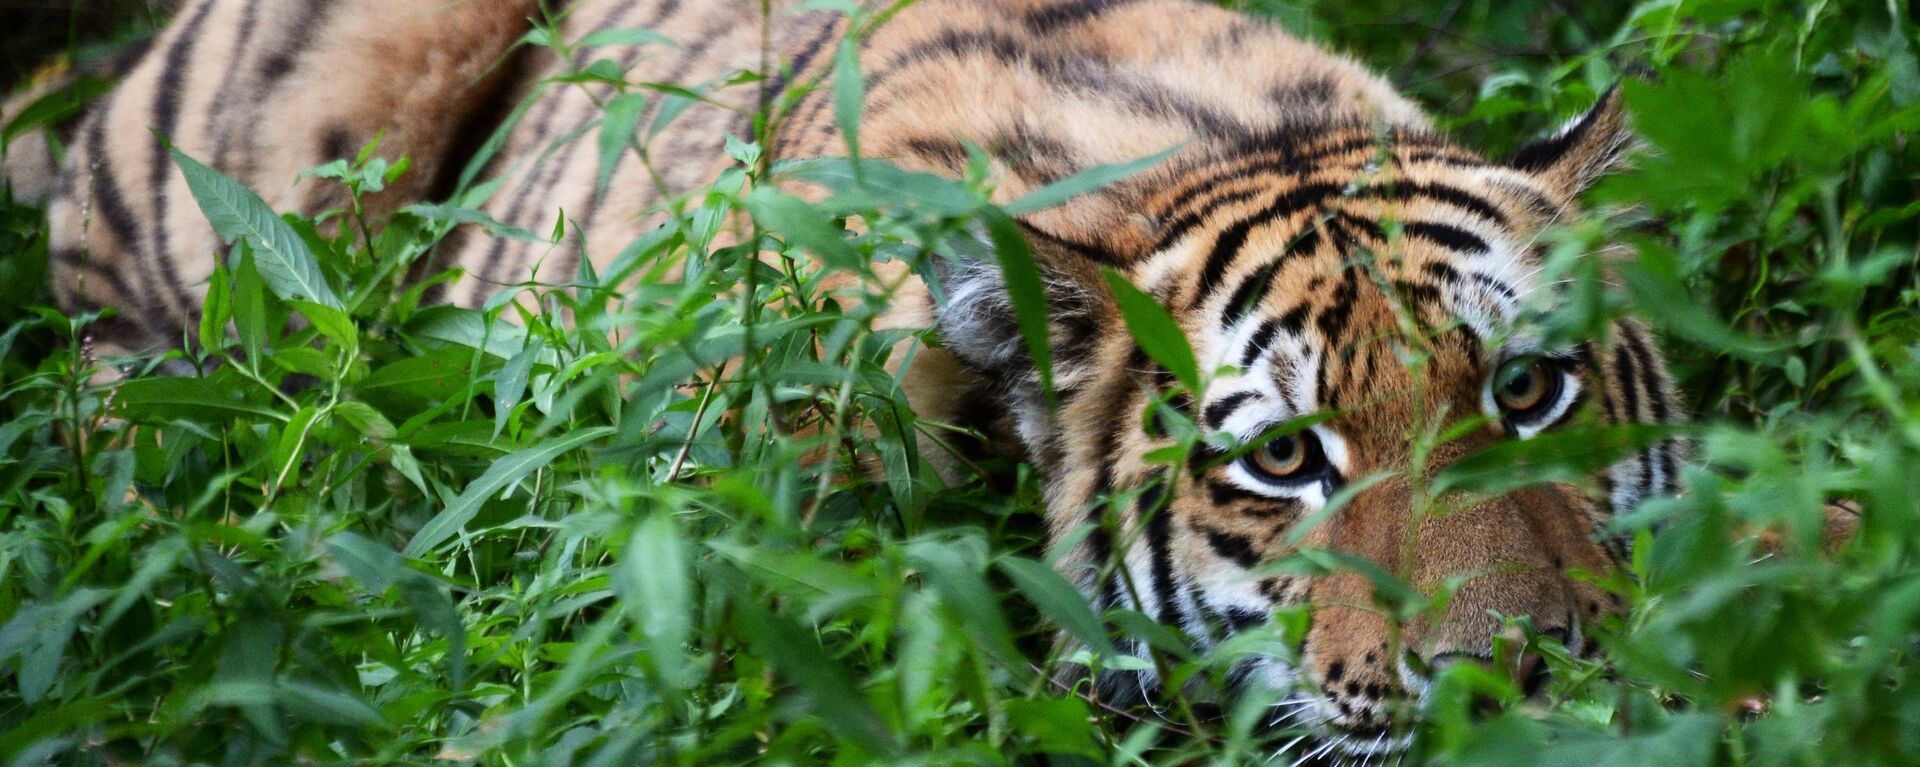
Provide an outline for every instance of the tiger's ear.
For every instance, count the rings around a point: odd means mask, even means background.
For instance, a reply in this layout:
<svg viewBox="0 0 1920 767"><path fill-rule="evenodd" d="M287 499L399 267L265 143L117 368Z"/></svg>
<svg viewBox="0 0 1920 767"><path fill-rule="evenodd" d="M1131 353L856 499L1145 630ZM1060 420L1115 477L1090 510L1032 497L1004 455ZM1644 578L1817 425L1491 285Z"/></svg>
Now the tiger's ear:
<svg viewBox="0 0 1920 767"><path fill-rule="evenodd" d="M1585 113L1570 121L1552 135L1525 144L1507 160L1508 166L1532 175L1564 201L1570 201L1600 177L1618 168L1635 138L1628 127L1620 86L1616 85L1603 94L1598 102Z"/></svg>
<svg viewBox="0 0 1920 767"><path fill-rule="evenodd" d="M935 269L941 293L935 312L942 344L972 368L1005 384L1013 393L1039 396L1038 376L1025 341L1001 267L991 252L942 261ZM1057 252L1040 238L1029 237L1033 258L1040 270L1048 319L1048 338L1056 387L1077 368L1087 363L1084 359L1093 347L1092 338L1110 301L1096 268L1082 259Z"/></svg>

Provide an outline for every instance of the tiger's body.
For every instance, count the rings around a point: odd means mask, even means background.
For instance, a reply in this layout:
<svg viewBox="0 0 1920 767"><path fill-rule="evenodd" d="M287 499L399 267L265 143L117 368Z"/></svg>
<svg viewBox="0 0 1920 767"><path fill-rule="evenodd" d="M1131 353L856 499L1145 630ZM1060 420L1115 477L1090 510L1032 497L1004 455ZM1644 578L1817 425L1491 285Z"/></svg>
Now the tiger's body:
<svg viewBox="0 0 1920 767"><path fill-rule="evenodd" d="M1134 607L1209 644L1300 602L1317 606L1301 658L1247 660L1236 679L1283 692L1291 721L1344 732L1352 756L1392 751L1392 706L1422 691L1421 663L1487 655L1501 615L1522 616L1577 648L1581 623L1614 610L1610 596L1568 570L1607 571L1621 552L1596 532L1613 514L1674 487L1676 447L1657 442L1599 473L1590 486L1547 484L1492 498L1446 499L1447 512L1415 515L1420 478L1476 449L1589 416L1604 422L1666 422L1673 417L1671 386L1647 331L1629 321L1581 348L1540 348L1523 329L1528 309L1551 301L1535 239L1616 156L1625 134L1614 98L1506 162L1492 162L1437 135L1419 109L1366 69L1260 21L1188 0L929 0L906 7L857 41L866 87L861 152L913 169L960 174L971 143L992 155L996 194L1005 201L1094 165L1126 162L1176 147L1167 161L1103 190L1021 219L1049 281L1058 411L1046 409L995 267L954 265L940 306L920 287L901 292L891 323L940 329L945 344L910 369L908 390L923 418L956 419L965 393L990 390L1047 483L1048 520L1064 571L1102 608ZM384 131L381 154L413 158L412 182L378 195L376 211L445 192L477 120L484 136L513 103L528 103L487 172L504 181L486 211L505 224L546 232L564 209L572 234L556 248L460 231L441 250L465 275L442 298L476 306L500 286L604 262L664 219L661 203L707 182L725 165L724 136L754 139L752 113L775 107L765 146L778 160L844 153L827 88L787 101L780 94L826 73L849 23L836 12L761 12L759 3L667 0L573 0L560 30L571 41L609 30L652 28L679 46L608 45L576 51L570 61L541 48L501 62L536 7L516 0L415 5L307 0L201 0L189 3L122 85L82 122L50 208L60 302L73 310L115 305L126 319L100 330L128 349L168 343L192 322L217 243L149 129L291 210L311 212L337 203L296 171L352 152ZM1179 323L1212 383L1174 401L1203 427L1251 444L1273 425L1321 412L1333 416L1245 455L1201 454L1168 483L1145 455L1166 441L1142 427L1150 405L1174 386L1129 337L1099 267L1111 267L1160 302ZM597 195L596 121L612 87L541 84L601 57L615 61L629 80L703 87L707 97L623 159ZM1300 578L1259 572L1260 564L1300 545L1364 555L1426 589L1469 574L1443 614L1396 631L1371 604L1367 581L1352 573ZM1286 536L1343 485L1382 475L1294 544ZM1415 451L1416 436L1471 417L1487 422L1429 452ZM1149 675L1108 678L1111 693L1151 686ZM766 80L721 85L741 69L768 72Z"/></svg>

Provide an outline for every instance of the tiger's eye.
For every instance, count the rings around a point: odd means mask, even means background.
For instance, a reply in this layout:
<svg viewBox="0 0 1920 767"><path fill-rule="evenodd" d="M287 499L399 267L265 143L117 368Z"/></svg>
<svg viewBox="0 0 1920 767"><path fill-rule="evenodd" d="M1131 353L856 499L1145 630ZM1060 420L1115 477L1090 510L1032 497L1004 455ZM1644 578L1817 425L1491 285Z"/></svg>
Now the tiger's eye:
<svg viewBox="0 0 1920 767"><path fill-rule="evenodd" d="M1300 436L1295 434L1276 438L1268 442L1261 448L1250 455L1256 468L1262 473L1272 477L1283 478L1300 472L1308 463L1309 453Z"/></svg>
<svg viewBox="0 0 1920 767"><path fill-rule="evenodd" d="M1502 410L1510 412L1526 412L1542 406L1549 397L1553 382L1553 373L1542 359L1534 358L1523 358L1508 363L1501 371L1495 383L1495 400Z"/></svg>

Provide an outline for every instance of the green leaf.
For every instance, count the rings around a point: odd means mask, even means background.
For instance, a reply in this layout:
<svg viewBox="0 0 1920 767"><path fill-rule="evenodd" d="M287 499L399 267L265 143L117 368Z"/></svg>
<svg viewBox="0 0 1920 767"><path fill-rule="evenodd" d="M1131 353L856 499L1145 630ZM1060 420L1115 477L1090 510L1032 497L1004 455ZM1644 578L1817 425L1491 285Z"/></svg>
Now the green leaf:
<svg viewBox="0 0 1920 767"><path fill-rule="evenodd" d="M1008 719L1021 732L1033 739L1036 750L1047 753L1080 755L1098 760L1103 754L1095 743L1087 705L1078 698L1062 699L1016 699L1007 701L1006 707Z"/></svg>
<svg viewBox="0 0 1920 767"><path fill-rule="evenodd" d="M490 236L530 242L546 242L541 237L524 228L505 224L477 209L449 204L412 204L402 210L426 220L454 225L473 225L479 227Z"/></svg>
<svg viewBox="0 0 1920 767"><path fill-rule="evenodd" d="M89 104L112 89L115 81L105 78L86 77L77 79L63 87L55 88L35 99L20 110L0 128L0 148L8 146L20 135L36 129L56 126L77 115Z"/></svg>
<svg viewBox="0 0 1920 767"><path fill-rule="evenodd" d="M628 151L634 139L638 120L646 108L647 100L642 93L623 93L608 101L603 110L602 122L597 137L598 153L598 165L595 190L596 197L604 194L621 157Z"/></svg>
<svg viewBox="0 0 1920 767"><path fill-rule="evenodd" d="M843 269L856 269L864 265L865 260L846 239L847 234L828 217L800 198L770 187L759 187L751 191L741 202L756 220L785 239L819 256L828 266Z"/></svg>
<svg viewBox="0 0 1920 767"><path fill-rule="evenodd" d="M687 550L671 515L658 512L642 520L636 527L614 573L614 591L647 639L654 668L663 680L679 689L693 682L683 648L692 636L695 609L692 586L689 580Z"/></svg>
<svg viewBox="0 0 1920 767"><path fill-rule="evenodd" d="M456 348L447 348L401 359L376 369L357 384L356 391L375 397L397 395L435 401L457 396L467 389L469 365L472 361L472 352ZM385 400L374 400L378 404L384 404Z"/></svg>
<svg viewBox="0 0 1920 767"><path fill-rule="evenodd" d="M1198 366L1186 335L1167 311L1159 302L1133 285L1127 278L1112 269L1103 267L1102 272L1130 333L1146 354L1175 376L1189 391L1197 394L1202 391Z"/></svg>
<svg viewBox="0 0 1920 767"><path fill-rule="evenodd" d="M1582 427L1547 431L1527 439L1505 440L1454 463L1433 478L1431 490L1435 495L1456 491L1496 494L1527 486L1550 482L1584 482L1594 474L1637 451L1680 434L1680 427L1629 423L1629 425Z"/></svg>
<svg viewBox="0 0 1920 767"><path fill-rule="evenodd" d="M997 561L998 567L1024 596L1062 628L1107 658L1112 658L1119 654L1113 647L1103 627L1083 595L1056 571L1036 561L1015 557L1003 557Z"/></svg>
<svg viewBox="0 0 1920 767"><path fill-rule="evenodd" d="M436 548L456 535L478 512L483 503L565 453L613 433L614 428L603 426L573 432L510 454L494 462L487 471L474 481L447 507L421 527L402 552L407 556L416 558Z"/></svg>
<svg viewBox="0 0 1920 767"><path fill-rule="evenodd" d="M249 365L261 358L269 336L269 325L264 286L248 246L243 243L237 248L239 257L234 270L233 320Z"/></svg>
<svg viewBox="0 0 1920 767"><path fill-rule="evenodd" d="M577 47L593 47L615 45L639 46L657 44L679 47L674 41L650 29L644 28L627 28L598 30L583 37L576 42Z"/></svg>
<svg viewBox="0 0 1920 767"><path fill-rule="evenodd" d="M1159 164L1183 147L1176 145L1146 157L1123 163L1097 165L1035 190L1005 205L1004 209L1011 215L1019 216L1058 206L1075 197L1098 190Z"/></svg>
<svg viewBox="0 0 1920 767"><path fill-rule="evenodd" d="M849 158L860 158L859 127L864 101L864 82L859 66L859 45L854 35L848 35L842 40L837 53L833 79L833 104L836 121L847 147ZM858 164L853 167L857 175L860 171Z"/></svg>
<svg viewBox="0 0 1920 767"><path fill-rule="evenodd" d="M1012 218L1001 211L989 207L981 209L980 215L986 225L1020 332L1040 379L1049 409L1054 406L1053 373L1050 351L1047 296L1044 281L1024 234Z"/></svg>
<svg viewBox="0 0 1920 767"><path fill-rule="evenodd" d="M393 727L376 708L358 696L340 689L295 681L282 681L277 688L277 700L292 714L301 720L352 727L368 727L380 730L389 730Z"/></svg>
<svg viewBox="0 0 1920 767"><path fill-rule="evenodd" d="M199 323L198 335L201 346L204 350L211 351L223 348L227 340L226 326L233 316L233 294L227 269L222 265L216 263L208 288Z"/></svg>
<svg viewBox="0 0 1920 767"><path fill-rule="evenodd" d="M1706 347L1756 361L1767 360L1778 351L1778 344L1765 342L1737 332L1720 319L1687 287L1676 258L1668 248L1648 238L1636 238L1638 257L1617 267L1619 275L1629 288L1639 313L1660 327Z"/></svg>
<svg viewBox="0 0 1920 767"><path fill-rule="evenodd" d="M123 381L116 386L114 397L115 407L120 416L135 421L150 421L186 420L202 422L218 422L249 418L264 418L285 422L288 416L248 399L245 391L237 387L219 385L213 379L197 378L147 378Z"/></svg>
<svg viewBox="0 0 1920 767"><path fill-rule="evenodd" d="M275 443L269 463L275 489L297 483L297 471L301 463L311 430L324 413L318 409L308 405L297 410L280 430L280 437Z"/></svg>
<svg viewBox="0 0 1920 767"><path fill-rule="evenodd" d="M334 563L369 592L375 594L383 593L399 578L407 574L404 558L387 546L350 531L342 531L328 538L327 544Z"/></svg>
<svg viewBox="0 0 1920 767"><path fill-rule="evenodd" d="M315 330L325 337L344 347L357 345L359 336L353 320L342 310L311 302L295 300L289 302L292 307L311 322Z"/></svg>
<svg viewBox="0 0 1920 767"><path fill-rule="evenodd" d="M884 754L895 750L892 733L847 677L842 666L824 652L817 639L787 617L769 612L749 602L738 605L735 623L737 630L746 637L755 654L766 659L770 666L795 683L811 700L808 709L836 734L862 746L870 752Z"/></svg>
<svg viewBox="0 0 1920 767"><path fill-rule="evenodd" d="M315 256L295 231L252 191L236 181L196 161L175 147L169 150L176 165L180 168L197 203L220 237L228 243L245 239L253 249L255 263L267 288L285 300L303 299L335 309L345 308L326 281Z"/></svg>
<svg viewBox="0 0 1920 767"><path fill-rule="evenodd" d="M495 375L494 381L495 419L494 436L498 436L504 429L526 390L534 363L540 356L544 347L536 342L523 349L508 360Z"/></svg>

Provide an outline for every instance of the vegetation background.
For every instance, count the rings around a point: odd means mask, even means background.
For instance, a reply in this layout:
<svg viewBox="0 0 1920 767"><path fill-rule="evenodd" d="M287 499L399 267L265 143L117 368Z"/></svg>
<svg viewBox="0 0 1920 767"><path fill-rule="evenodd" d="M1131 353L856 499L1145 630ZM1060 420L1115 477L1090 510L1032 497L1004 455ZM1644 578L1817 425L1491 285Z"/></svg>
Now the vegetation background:
<svg viewBox="0 0 1920 767"><path fill-rule="evenodd" d="M875 300L838 308L820 301L815 270L773 267L707 242L721 214L746 210L776 250L846 257L928 259L988 208L978 183L905 178L913 193L879 202L850 177L812 209L730 179L687 201L683 228L632 246L609 273L503 292L535 294L545 311L509 323L506 300L477 312L423 306L397 277L461 216L467 200L411 208L368 230L289 218L279 249L242 244L211 286L207 320L170 357L193 374L99 383L81 318L48 309L44 223L36 208L0 203L0 760L10 764L1226 764L1295 762L1257 705L1214 707L1198 692L1157 709L1117 709L1047 681L1061 663L1048 623L1100 645L1112 628L1154 637L1152 657L1203 690L1239 653L1290 652L1283 629L1311 616L1288 612L1254 636L1203 656L1124 609L1098 617L1042 564L1036 477L1019 465L977 464L978 478L947 488L921 461L966 435L913 418L882 363L890 349L932 340L870 330ZM1578 660L1531 636L1556 673L1544 695L1527 700L1504 678L1468 666L1447 670L1421 711L1412 763L1464 765L1919 765L1920 515L1920 149L1920 68L1912 6L1894 2L1265 1L1245 6L1385 72L1468 143L1496 154L1576 113L1631 69L1626 98L1649 151L1590 197L1611 215L1564 225L1552 268L1573 299L1557 330L1591 335L1617 312L1643 316L1659 330L1697 424L1688 496L1651 502L1618 526L1635 544L1631 571L1606 580L1632 612L1596 632L1600 657ZM161 20L154 2L0 2L0 75L16 85L48 54L99 57ZM261 259L315 264L339 292L329 301L285 301ZM1820 505L1829 497L1862 504L1862 529L1834 554L1821 553ZM1544 448L1532 463L1484 466L1483 487L1537 480L1577 460ZM379 188L393 160L363 153L321 171L358 192ZM1414 617L1446 597L1382 587L1381 609ZM688 276L617 295L611 285L679 263ZM1632 256L1607 275L1588 254L1612 241ZM877 223L862 235L822 225L850 214ZM757 174L757 147L740 143L741 174ZM1768 532L1784 544L1763 558L1748 542ZM182 161L199 185L231 184ZM849 72L820 87L859 87Z"/></svg>

